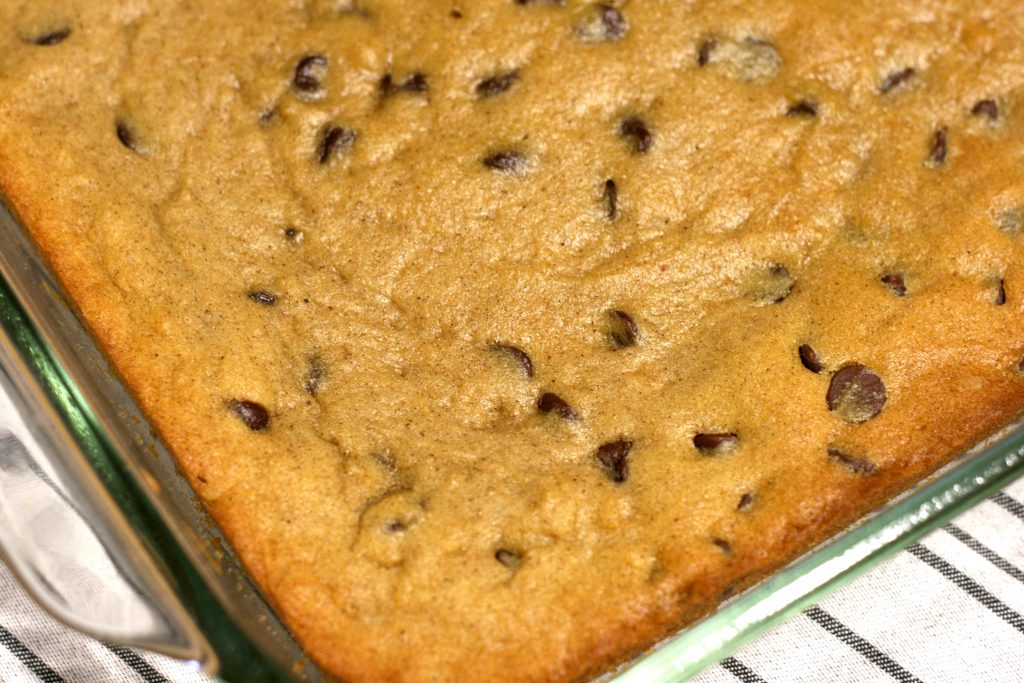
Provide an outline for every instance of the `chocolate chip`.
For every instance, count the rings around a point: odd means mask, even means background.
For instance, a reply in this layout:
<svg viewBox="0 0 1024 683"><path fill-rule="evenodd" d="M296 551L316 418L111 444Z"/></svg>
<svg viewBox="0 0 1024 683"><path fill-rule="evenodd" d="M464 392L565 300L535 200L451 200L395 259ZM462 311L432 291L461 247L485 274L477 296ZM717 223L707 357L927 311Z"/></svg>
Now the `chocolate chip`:
<svg viewBox="0 0 1024 683"><path fill-rule="evenodd" d="M804 367L814 373L820 373L824 365L817 353L809 344L803 344L798 349L799 358Z"/></svg>
<svg viewBox="0 0 1024 683"><path fill-rule="evenodd" d="M646 153L651 147L653 143L653 137L646 123L639 116L631 116L621 121L619 132L622 137L630 141L634 152L640 154Z"/></svg>
<svg viewBox="0 0 1024 683"><path fill-rule="evenodd" d="M602 197L605 207L606 216L611 220L615 220L618 215L618 191L617 186L614 180L610 179L605 181Z"/></svg>
<svg viewBox="0 0 1024 683"><path fill-rule="evenodd" d="M829 448L827 452L830 459L846 468L854 473L861 474L866 474L872 472L876 469L876 465L870 461L852 456L834 448Z"/></svg>
<svg viewBox="0 0 1024 683"><path fill-rule="evenodd" d="M936 167L941 166L945 162L948 150L947 131L947 127L943 127L936 130L933 134L927 161L931 166Z"/></svg>
<svg viewBox="0 0 1024 683"><path fill-rule="evenodd" d="M328 64L327 59L318 54L310 54L300 59L295 68L292 82L294 87L301 92L307 94L316 94L322 87L322 80L326 75Z"/></svg>
<svg viewBox="0 0 1024 683"><path fill-rule="evenodd" d="M699 46L697 54L697 60L698 66L703 67L709 64L712 55L718 44L717 38L707 38Z"/></svg>
<svg viewBox="0 0 1024 683"><path fill-rule="evenodd" d="M792 104L787 109L786 116L791 117L814 117L818 115L819 110L819 106L816 102L806 99L802 99Z"/></svg>
<svg viewBox="0 0 1024 683"><path fill-rule="evenodd" d="M883 382L878 374L861 364L855 363L842 368L833 375L826 396L828 409L834 412L843 420L850 423L862 423L876 416L886 404L887 393Z"/></svg>
<svg viewBox="0 0 1024 683"><path fill-rule="evenodd" d="M889 93L889 92L913 78L916 74L916 70L910 66L905 68L891 73L884 78L879 87L879 91L883 94Z"/></svg>
<svg viewBox="0 0 1024 683"><path fill-rule="evenodd" d="M523 561L523 557L521 553L507 548L499 548L495 553L494 557L501 564L510 569L517 569Z"/></svg>
<svg viewBox="0 0 1024 683"><path fill-rule="evenodd" d="M1006 293L1004 279L1000 278L996 284L996 293L993 300L994 304L1000 306L1006 304Z"/></svg>
<svg viewBox="0 0 1024 683"><path fill-rule="evenodd" d="M265 429L269 426L270 419L269 414L265 407L258 403L249 400L231 399L227 404L229 409L252 431L259 431Z"/></svg>
<svg viewBox="0 0 1024 683"><path fill-rule="evenodd" d="M456 9L454 9L450 11L450 17L454 19L459 19L463 18L463 16L462 12Z"/></svg>
<svg viewBox="0 0 1024 683"><path fill-rule="evenodd" d="M356 139L356 132L346 127L336 126L328 126L321 135L321 139L318 146L317 155L320 164L327 164L331 159L339 153L346 152L352 148Z"/></svg>
<svg viewBox="0 0 1024 683"><path fill-rule="evenodd" d="M248 297L253 301L260 304L268 306L275 305L279 297L275 294L265 290L255 290L248 292Z"/></svg>
<svg viewBox="0 0 1024 683"><path fill-rule="evenodd" d="M496 343L489 346L490 350L503 354L517 364L521 372L526 377L531 379L534 375L534 370L531 358L527 353L520 348L512 345Z"/></svg>
<svg viewBox="0 0 1024 683"><path fill-rule="evenodd" d="M327 369L326 364L320 356L315 355L308 358L308 370L303 385L303 390L312 395L316 393L325 383L327 376Z"/></svg>
<svg viewBox="0 0 1024 683"><path fill-rule="evenodd" d="M519 175L526 171L527 159L523 153L512 150L504 150L486 156L483 160L484 166L495 171L507 174Z"/></svg>
<svg viewBox="0 0 1024 683"><path fill-rule="evenodd" d="M286 239L293 242L298 243L302 242L304 238L304 233L294 227L288 226L290 227L285 228L283 232Z"/></svg>
<svg viewBox="0 0 1024 683"><path fill-rule="evenodd" d="M767 305L779 303L787 298L791 293L795 283L787 268L781 264L771 263L762 270L755 272L747 284L746 296L758 305Z"/></svg>
<svg viewBox="0 0 1024 683"><path fill-rule="evenodd" d="M880 279L881 282L890 289L892 293L898 297L902 297L906 296L907 292L905 281L905 276L901 273L890 273L883 275Z"/></svg>
<svg viewBox="0 0 1024 683"><path fill-rule="evenodd" d="M732 553L732 549L730 544L726 540L719 538L712 538L711 541L714 545L720 549L723 553L727 555Z"/></svg>
<svg viewBox="0 0 1024 683"><path fill-rule="evenodd" d="M694 446L703 453L707 455L716 455L728 452L734 449L738 443L738 436L734 433L698 433L693 438Z"/></svg>
<svg viewBox="0 0 1024 683"><path fill-rule="evenodd" d="M39 46L51 46L59 44L69 37L71 30L69 26L64 26L39 35L29 41L33 44Z"/></svg>
<svg viewBox="0 0 1024 683"><path fill-rule="evenodd" d="M403 532L407 530L407 525L403 521L399 520L391 520L384 525L384 529L385 533L396 533Z"/></svg>
<svg viewBox="0 0 1024 683"><path fill-rule="evenodd" d="M127 123L121 120L117 120L115 129L117 137L123 146L137 153L141 153L133 131Z"/></svg>
<svg viewBox="0 0 1024 683"><path fill-rule="evenodd" d="M426 77L423 73L416 72L411 75L403 82L399 84L394 81L391 74L387 74L383 76L380 82L380 91L382 97L389 97L403 92L422 93L428 91L428 86Z"/></svg>
<svg viewBox="0 0 1024 683"><path fill-rule="evenodd" d="M608 313L608 334L614 348L624 348L636 345L639 333L637 324L629 314L621 310L610 310Z"/></svg>
<svg viewBox="0 0 1024 683"><path fill-rule="evenodd" d="M564 420L571 421L579 421L579 416L569 404L556 394L549 392L545 392L538 399L537 406L541 413L547 414L553 412Z"/></svg>
<svg viewBox="0 0 1024 683"><path fill-rule="evenodd" d="M755 494L752 492L745 492L740 498L739 502L737 506L737 511L747 511L752 505L755 499Z"/></svg>
<svg viewBox="0 0 1024 683"><path fill-rule="evenodd" d="M1024 229L1024 208L1015 208L1000 212L996 217L996 225L999 230L1009 235L1015 236L1020 234Z"/></svg>
<svg viewBox="0 0 1024 683"><path fill-rule="evenodd" d="M513 70L508 72L496 74L477 83L475 90L477 96L481 98L486 98L495 96L504 92L511 88L518 79L518 70Z"/></svg>
<svg viewBox="0 0 1024 683"><path fill-rule="evenodd" d="M575 26L576 35L585 41L590 42L612 41L622 38L626 33L629 26L627 21L618 8L602 3L597 3L587 7L580 19Z"/></svg>
<svg viewBox="0 0 1024 683"><path fill-rule="evenodd" d="M595 456L608 478L617 483L625 482L628 478L629 472L629 459L633 446L633 442L628 440L621 439L603 444L597 449Z"/></svg>
<svg viewBox="0 0 1024 683"><path fill-rule="evenodd" d="M984 99L979 101L972 107L971 111L972 115L980 117L986 117L990 120L997 120L999 116L999 110L997 102L992 99Z"/></svg>

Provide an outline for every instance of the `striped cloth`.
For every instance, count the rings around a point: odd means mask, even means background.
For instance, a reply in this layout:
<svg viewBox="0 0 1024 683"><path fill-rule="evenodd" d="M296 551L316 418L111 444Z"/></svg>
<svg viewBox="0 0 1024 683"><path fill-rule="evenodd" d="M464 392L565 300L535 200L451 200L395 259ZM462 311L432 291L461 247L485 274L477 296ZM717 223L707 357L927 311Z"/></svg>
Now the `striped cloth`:
<svg viewBox="0 0 1024 683"><path fill-rule="evenodd" d="M1019 481L829 597L751 643L696 678L696 683L779 683L955 682L965 681L1024 682L1024 481ZM44 616L19 589L0 565L0 679L5 683L166 683L213 683L210 679L170 659L117 646L104 645L67 630Z"/></svg>

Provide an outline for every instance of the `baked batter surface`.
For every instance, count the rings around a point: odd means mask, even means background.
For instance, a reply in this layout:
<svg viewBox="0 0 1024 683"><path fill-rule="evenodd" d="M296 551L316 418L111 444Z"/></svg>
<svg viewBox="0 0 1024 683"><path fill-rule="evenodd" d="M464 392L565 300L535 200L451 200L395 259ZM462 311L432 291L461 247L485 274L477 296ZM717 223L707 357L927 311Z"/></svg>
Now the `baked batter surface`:
<svg viewBox="0 0 1024 683"><path fill-rule="evenodd" d="M771 570L1009 421L1024 405L1024 253L1024 5L1018 0L628 1L605 6L569 0L289 0L0 0L0 186L256 580L314 659L335 676L354 681L568 681L602 670L718 604L725 594Z"/></svg>

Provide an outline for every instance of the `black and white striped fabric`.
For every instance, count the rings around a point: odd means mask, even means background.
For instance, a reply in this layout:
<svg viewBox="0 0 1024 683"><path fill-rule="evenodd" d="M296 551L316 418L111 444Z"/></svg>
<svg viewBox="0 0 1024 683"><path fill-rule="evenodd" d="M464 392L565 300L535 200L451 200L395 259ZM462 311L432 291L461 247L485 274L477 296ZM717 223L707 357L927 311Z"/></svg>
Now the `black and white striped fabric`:
<svg viewBox="0 0 1024 683"><path fill-rule="evenodd" d="M793 683L944 682L981 681L992 683L1024 682L1024 484L1021 480L796 617L779 626L696 678L696 683ZM46 617L21 592L9 574L0 565L0 680L4 683L214 683L210 679L170 659L115 646L104 645L67 630Z"/></svg>

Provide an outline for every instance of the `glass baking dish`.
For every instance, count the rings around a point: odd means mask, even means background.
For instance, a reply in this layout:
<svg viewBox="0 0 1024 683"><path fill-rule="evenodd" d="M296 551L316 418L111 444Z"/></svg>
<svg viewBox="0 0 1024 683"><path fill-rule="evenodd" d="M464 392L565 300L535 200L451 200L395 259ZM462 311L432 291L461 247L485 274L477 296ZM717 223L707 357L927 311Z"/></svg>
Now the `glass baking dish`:
<svg viewBox="0 0 1024 683"><path fill-rule="evenodd" d="M74 561L67 552L48 555L44 536L0 531L0 554L39 603L59 619L91 636L172 655L231 682L327 680L306 658L244 571L146 420L77 317L17 220L5 209L0 196L0 437L0 529L27 529L18 506L2 504L11 485L38 487L36 499L71 511L69 523L81 523L83 539L77 571L89 573L104 562L114 568L137 601L127 619L123 613L126 593L101 584L115 617L95 607L103 596L77 595L66 585L69 569L53 563ZM654 683L685 680L774 625L868 569L1024 473L1024 428L1009 426L881 508L726 603L714 613L597 680L621 683Z"/></svg>

